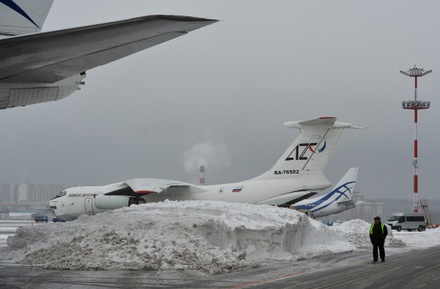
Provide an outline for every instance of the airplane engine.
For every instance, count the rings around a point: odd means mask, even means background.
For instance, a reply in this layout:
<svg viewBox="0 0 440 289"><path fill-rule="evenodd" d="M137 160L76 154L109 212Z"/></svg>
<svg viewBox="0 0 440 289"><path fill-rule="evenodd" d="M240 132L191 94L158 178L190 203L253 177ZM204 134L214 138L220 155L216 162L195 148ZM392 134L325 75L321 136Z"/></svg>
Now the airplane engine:
<svg viewBox="0 0 440 289"><path fill-rule="evenodd" d="M129 207L129 206L134 204L136 205L145 203L145 200L140 198L130 196L102 195L97 195L95 199L95 204L96 208L100 209L104 209L107 210L120 208L125 207Z"/></svg>
<svg viewBox="0 0 440 289"><path fill-rule="evenodd" d="M85 77L85 73L82 73L50 84L46 83L4 83L0 84L0 109L4 109L41 103L63 99L71 94L75 91L81 89L78 87L84 83L82 81Z"/></svg>

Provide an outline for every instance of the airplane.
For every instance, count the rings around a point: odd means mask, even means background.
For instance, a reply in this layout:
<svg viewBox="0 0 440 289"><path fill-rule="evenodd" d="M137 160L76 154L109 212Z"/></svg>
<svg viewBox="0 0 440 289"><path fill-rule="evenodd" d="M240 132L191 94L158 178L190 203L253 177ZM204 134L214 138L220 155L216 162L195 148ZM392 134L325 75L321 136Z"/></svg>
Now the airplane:
<svg viewBox="0 0 440 289"><path fill-rule="evenodd" d="M205 26L214 23L219 20L182 16L153 15L106 23L68 29L39 33L54 0L0 0L0 36L4 36L0 41L0 109L5 109L59 100L69 96L83 85L87 70L97 67L178 37Z"/></svg>
<svg viewBox="0 0 440 289"><path fill-rule="evenodd" d="M138 178L103 186L74 187L63 190L49 202L49 210L56 216L65 221L76 219L83 214L91 215L108 210L131 206L133 204L142 204L148 202L158 202L166 200L209 200L244 203L273 205L286 207L316 194L315 190L327 189L331 184L322 173L344 128L359 128L347 123L337 122L335 117L321 117L316 119L301 121L291 121L283 124L289 128L298 128L300 133L271 169L254 178L240 182L215 185L196 185L179 181L147 178Z"/></svg>
<svg viewBox="0 0 440 289"><path fill-rule="evenodd" d="M358 168L350 168L344 176L330 192L324 195L300 201L290 206L290 208L303 212L313 218L317 218L339 213L353 208L360 203L352 200L353 193L358 173Z"/></svg>

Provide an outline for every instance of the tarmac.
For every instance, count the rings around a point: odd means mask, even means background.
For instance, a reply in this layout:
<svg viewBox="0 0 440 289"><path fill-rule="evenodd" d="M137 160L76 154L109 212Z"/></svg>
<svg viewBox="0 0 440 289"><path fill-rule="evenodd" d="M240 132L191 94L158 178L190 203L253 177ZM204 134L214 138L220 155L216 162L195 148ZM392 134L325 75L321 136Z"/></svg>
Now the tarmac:
<svg viewBox="0 0 440 289"><path fill-rule="evenodd" d="M383 263L371 264L371 251L364 251L327 256L309 260L290 262L280 262L267 265L257 268L233 271L228 273L212 275L196 271L178 271L174 270L160 271L127 270L109 271L82 271L66 270L60 271L43 269L36 267L22 266L7 264L0 264L0 288L16 289L35 288L47 289L60 288L70 289L123 288L227 288L231 289L248 288L305 288L309 289L328 288L348 289L359 288L397 288L401 289L412 288L437 288L440 277L440 246L422 250L415 250L391 256Z"/></svg>
<svg viewBox="0 0 440 289"><path fill-rule="evenodd" d="M238 270L220 274L211 274L198 271L184 270L167 270L157 271L135 270L98 271L60 270L51 270L43 269L37 266L26 266L8 263L0 259L0 288L11 289L40 289L62 288L67 289L126 288L227 288L231 289L248 288L336 288L340 289L367 288L433 288L437 289L440 279L440 246L424 249L412 250L405 253L387 254L386 262L382 263L371 264L371 250L357 250L353 252L323 256L308 260L276 262L252 269ZM32 226L32 222L0 221L0 234L6 235L13 234L16 226Z"/></svg>

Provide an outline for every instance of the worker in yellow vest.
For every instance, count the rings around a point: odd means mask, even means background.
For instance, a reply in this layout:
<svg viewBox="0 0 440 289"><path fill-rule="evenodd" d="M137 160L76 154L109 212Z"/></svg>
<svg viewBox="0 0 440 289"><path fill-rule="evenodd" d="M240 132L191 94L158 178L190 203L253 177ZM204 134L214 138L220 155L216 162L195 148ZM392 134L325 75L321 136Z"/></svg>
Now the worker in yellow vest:
<svg viewBox="0 0 440 289"><path fill-rule="evenodd" d="M371 226L369 232L370 239L372 244L373 244L373 260L372 264L377 263L378 259L378 250L382 262L385 262L385 252L384 245L386 237L388 233L387 227L382 223L380 218L381 217L377 216L374 218L374 222Z"/></svg>

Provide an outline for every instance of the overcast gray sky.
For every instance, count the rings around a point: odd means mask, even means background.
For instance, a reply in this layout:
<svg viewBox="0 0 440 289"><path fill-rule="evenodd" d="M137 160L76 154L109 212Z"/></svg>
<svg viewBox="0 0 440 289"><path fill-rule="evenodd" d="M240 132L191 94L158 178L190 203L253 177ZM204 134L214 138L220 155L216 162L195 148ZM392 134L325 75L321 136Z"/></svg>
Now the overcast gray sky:
<svg viewBox="0 0 440 289"><path fill-rule="evenodd" d="M383 198L412 198L413 112L402 110L401 101L414 99L414 82L398 72L416 66L434 71L419 80L418 99L431 101L431 109L419 112L419 199L439 199L437 180L440 164L437 150L440 142L438 131L440 76L438 1L272 1L199 1L181 0L171 1L55 0L44 27L43 31L100 23L153 14L184 15L217 19L222 21L179 38L87 72L86 83L82 90L61 101L1 111L0 182L60 183L66 185L101 185L137 177L152 177L197 182L199 159L206 165L206 181L210 184L238 181L256 176L270 168L297 135L298 131L282 127L285 121L310 119L322 116L337 116L339 121L365 126L367 130L345 130L325 171L327 178L335 184L350 167L360 167L357 189L368 199Z"/></svg>

